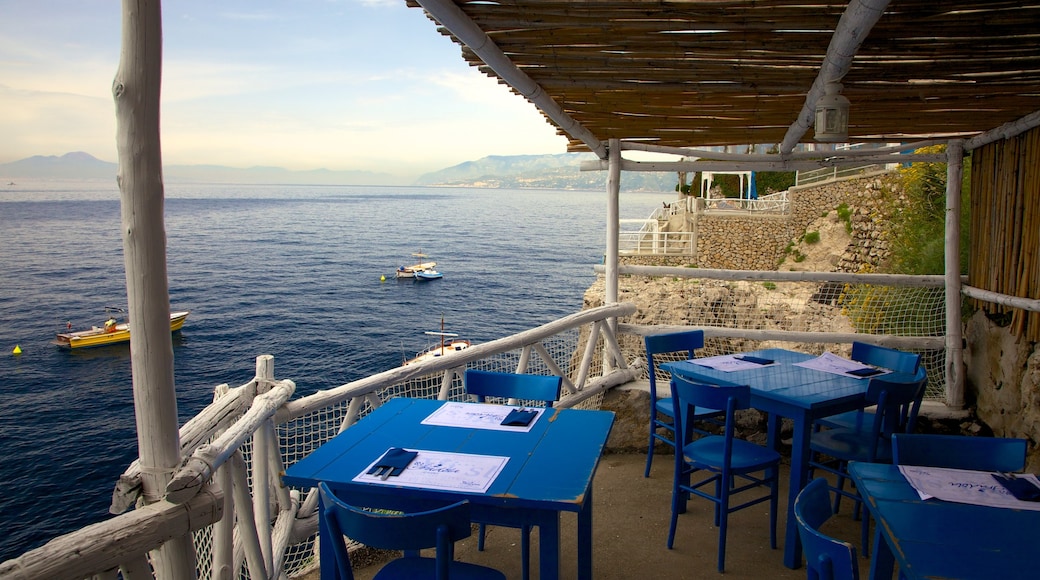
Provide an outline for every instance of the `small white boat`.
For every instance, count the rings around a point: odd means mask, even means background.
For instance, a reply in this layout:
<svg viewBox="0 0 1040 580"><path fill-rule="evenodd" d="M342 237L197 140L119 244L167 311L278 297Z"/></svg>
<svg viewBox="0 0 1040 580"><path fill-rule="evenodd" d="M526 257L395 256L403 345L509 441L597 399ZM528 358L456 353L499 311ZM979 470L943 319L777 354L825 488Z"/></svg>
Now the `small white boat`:
<svg viewBox="0 0 1040 580"><path fill-rule="evenodd" d="M420 251L411 255L419 260L414 264L407 266L403 265L398 268L396 272L397 278L415 278L416 273L421 271L432 270L436 267L436 262L432 261L423 261L423 259L429 257Z"/></svg>
<svg viewBox="0 0 1040 580"><path fill-rule="evenodd" d="M440 338L439 343L432 346L420 352L414 357L405 361L403 366L422 362L465 350L471 346L471 341L464 339L457 338L458 334L443 331L444 323L442 318L440 332L428 331L423 334L431 336L437 336Z"/></svg>
<svg viewBox="0 0 1040 580"><path fill-rule="evenodd" d="M444 276L439 272L432 269L426 269L417 271L413 274L416 281L426 281L438 279L442 278Z"/></svg>

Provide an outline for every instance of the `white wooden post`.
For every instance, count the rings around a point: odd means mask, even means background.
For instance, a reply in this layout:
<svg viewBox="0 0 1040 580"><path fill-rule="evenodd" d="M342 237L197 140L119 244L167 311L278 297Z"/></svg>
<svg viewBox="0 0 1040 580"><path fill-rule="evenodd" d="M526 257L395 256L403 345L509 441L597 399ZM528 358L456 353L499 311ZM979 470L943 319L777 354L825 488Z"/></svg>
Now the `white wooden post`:
<svg viewBox="0 0 1040 580"><path fill-rule="evenodd" d="M269 479L270 470L268 449L277 443L273 440L273 424L269 418L259 425L253 435L253 444L252 457L254 519L267 577L271 577L273 564L273 556L271 540L270 484ZM274 380L273 355L263 355L256 358L256 369L257 397L269 391Z"/></svg>
<svg viewBox="0 0 1040 580"><path fill-rule="evenodd" d="M608 145L608 156L609 162L607 184L608 203L607 212L607 229L605 255L605 304L618 302L618 270L619 232L620 228L619 219L619 201L621 166L621 148L619 139L610 139ZM615 368L611 357L604 356L603 374L608 373ZM611 318L607 322L612 332L616 332L617 326L617 318ZM590 336L590 340L595 340L596 336Z"/></svg>
<svg viewBox="0 0 1040 580"><path fill-rule="evenodd" d="M952 408L963 408L964 401L963 342L961 312L960 243L961 187L963 172L963 140L951 140L947 146L947 181L945 235L946 345L946 371L947 389L946 393L947 405Z"/></svg>
<svg viewBox="0 0 1040 580"><path fill-rule="evenodd" d="M116 107L119 167L117 177L121 198L121 220L131 335L131 360L143 497L146 503L158 501L180 460L180 449L169 315L170 311L166 265L166 244L163 211L163 190L160 136L160 100L162 53L161 7L159 0L122 0L122 47L119 66L113 84L113 94ZM168 542L152 554L156 577L181 580L195 577L194 552L189 533Z"/></svg>

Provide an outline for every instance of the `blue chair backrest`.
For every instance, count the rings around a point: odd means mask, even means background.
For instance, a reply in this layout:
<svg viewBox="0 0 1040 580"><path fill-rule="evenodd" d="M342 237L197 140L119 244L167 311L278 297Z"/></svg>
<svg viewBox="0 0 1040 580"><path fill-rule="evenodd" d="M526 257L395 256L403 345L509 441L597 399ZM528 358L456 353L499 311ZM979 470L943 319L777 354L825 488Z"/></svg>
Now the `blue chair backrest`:
<svg viewBox="0 0 1040 580"><path fill-rule="evenodd" d="M676 445L677 460L681 457L683 445L690 442L691 434L689 427L689 418L693 416L697 407L724 410L726 416L723 436L727 439L724 451L726 464L728 469L730 452L734 429L734 411L750 408L750 389L748 385L715 385L691 381L682 376L674 375L670 384L672 397L675 402L675 415L676 437L681 440L682 445Z"/></svg>
<svg viewBox="0 0 1040 580"><path fill-rule="evenodd" d="M851 359L862 363L889 369L901 373L916 373L920 365L920 354L912 353L861 342L853 342Z"/></svg>
<svg viewBox="0 0 1040 580"><path fill-rule="evenodd" d="M644 338L648 364L648 371L651 393L656 395L656 365L653 356L659 354L685 351L687 360L695 357L695 350L704 347L703 330L691 330L663 334L649 335Z"/></svg>
<svg viewBox="0 0 1040 580"><path fill-rule="evenodd" d="M832 506L828 490L828 481L823 478L817 478L808 484L797 496L793 510L807 563L808 579L813 580L858 580L859 573L856 549L852 544L826 535L820 532L820 526L832 516Z"/></svg>
<svg viewBox="0 0 1040 580"><path fill-rule="evenodd" d="M319 487L324 509L323 515L332 537L334 550L340 575L348 579L353 578L348 554L342 538L346 536L367 546L381 549L413 551L429 548L437 548L438 578L447 576L448 566L452 560L453 543L471 535L470 508L468 501L463 501L428 511L409 513L365 510L346 503L334 494L323 481Z"/></svg>
<svg viewBox="0 0 1040 580"><path fill-rule="evenodd" d="M882 435L889 436L896 432L908 432L914 428L927 383L927 376L924 368L918 368L912 381L893 380L884 375L870 379L865 397L868 403L877 405L876 420L882 420L879 431Z"/></svg>
<svg viewBox="0 0 1040 580"><path fill-rule="evenodd" d="M894 434L893 439L893 463L900 465L911 465L985 471L1018 472L1024 470L1028 443L1026 439L932 434Z"/></svg>
<svg viewBox="0 0 1040 580"><path fill-rule="evenodd" d="M562 385L562 377L553 375L539 375L510 373L469 369L465 372L465 388L467 393L476 396L478 401L483 402L489 397L496 397L506 399L512 398L531 401L537 401L550 408L560 397Z"/></svg>

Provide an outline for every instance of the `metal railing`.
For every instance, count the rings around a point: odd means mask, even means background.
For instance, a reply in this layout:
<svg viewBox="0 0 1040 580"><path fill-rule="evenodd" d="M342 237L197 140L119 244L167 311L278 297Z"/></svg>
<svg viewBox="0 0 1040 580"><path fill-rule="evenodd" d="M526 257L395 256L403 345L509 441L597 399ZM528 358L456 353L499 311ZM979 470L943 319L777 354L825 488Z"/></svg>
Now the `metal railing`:
<svg viewBox="0 0 1040 580"><path fill-rule="evenodd" d="M787 190L759 197L755 199L720 198L698 198L698 210L703 211L744 211L752 214L757 213L785 214L790 212L790 203Z"/></svg>

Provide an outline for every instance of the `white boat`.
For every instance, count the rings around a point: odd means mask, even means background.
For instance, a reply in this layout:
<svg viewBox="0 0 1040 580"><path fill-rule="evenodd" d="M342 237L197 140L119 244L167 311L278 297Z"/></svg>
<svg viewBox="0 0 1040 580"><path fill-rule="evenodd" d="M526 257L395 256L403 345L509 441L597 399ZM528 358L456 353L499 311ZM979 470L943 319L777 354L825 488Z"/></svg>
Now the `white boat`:
<svg viewBox="0 0 1040 580"><path fill-rule="evenodd" d="M416 281L426 281L438 279L442 278L444 276L439 272L432 269L426 269L417 271L413 274Z"/></svg>
<svg viewBox="0 0 1040 580"><path fill-rule="evenodd" d="M428 331L423 334L439 337L439 343L432 346L420 352L414 357L405 361L403 366L422 362L465 350L471 346L471 341L458 338L458 334L443 331L444 325L442 318L441 325L441 331L437 332L433 331Z"/></svg>
<svg viewBox="0 0 1040 580"><path fill-rule="evenodd" d="M428 257L427 255L420 251L411 255L419 260L414 264L406 266L405 265L399 266L396 272L397 278L415 278L416 271L417 272L432 270L436 267L436 262L432 261L423 261L423 259Z"/></svg>

